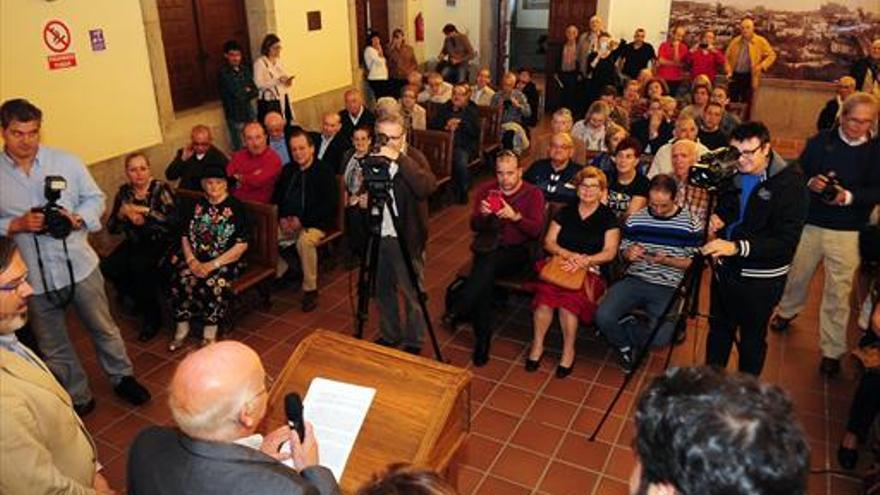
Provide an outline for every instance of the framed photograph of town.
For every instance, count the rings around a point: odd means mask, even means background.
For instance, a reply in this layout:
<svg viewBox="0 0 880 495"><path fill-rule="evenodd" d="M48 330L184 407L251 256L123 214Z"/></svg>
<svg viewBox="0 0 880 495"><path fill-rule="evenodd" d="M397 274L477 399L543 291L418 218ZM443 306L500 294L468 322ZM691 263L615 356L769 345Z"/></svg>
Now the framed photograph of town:
<svg viewBox="0 0 880 495"><path fill-rule="evenodd" d="M730 40L738 34L738 22L749 13L755 20L756 32L767 38L776 51L779 58L769 71L768 76L785 79L831 81L848 73L853 61L867 55L872 41L880 36L880 1L876 0L736 0L671 0L670 26L683 25L688 28L687 40L689 47L699 42L700 33L709 27L716 33L716 46L724 49Z"/></svg>

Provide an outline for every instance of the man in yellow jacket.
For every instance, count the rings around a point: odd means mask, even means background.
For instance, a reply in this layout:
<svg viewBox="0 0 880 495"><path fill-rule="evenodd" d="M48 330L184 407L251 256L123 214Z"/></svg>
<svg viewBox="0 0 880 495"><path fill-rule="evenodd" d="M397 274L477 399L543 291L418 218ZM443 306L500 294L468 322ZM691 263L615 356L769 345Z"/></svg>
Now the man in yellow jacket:
<svg viewBox="0 0 880 495"><path fill-rule="evenodd" d="M33 291L27 281L27 269L11 238L0 237L0 493L5 495L36 494L104 495L114 493L97 469L95 445L73 408L70 396L52 375L43 361L18 341L14 332L23 326L27 319L27 300Z"/></svg>
<svg viewBox="0 0 880 495"><path fill-rule="evenodd" d="M727 73L729 81L729 93L732 101L743 102L748 104L747 117L751 108L753 96L759 85L762 73L768 70L775 61L777 56L767 39L755 33L754 20L747 16L740 22L741 34L733 38L726 49Z"/></svg>

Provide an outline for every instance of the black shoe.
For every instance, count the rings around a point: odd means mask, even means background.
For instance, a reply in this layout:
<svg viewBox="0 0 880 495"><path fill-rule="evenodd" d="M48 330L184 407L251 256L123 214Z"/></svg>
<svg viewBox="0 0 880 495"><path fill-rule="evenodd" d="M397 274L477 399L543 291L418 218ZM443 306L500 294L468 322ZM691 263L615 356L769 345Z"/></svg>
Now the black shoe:
<svg viewBox="0 0 880 495"><path fill-rule="evenodd" d="M381 336L374 340L375 344L386 347L392 348L396 348L400 345L397 343L395 343L385 339L385 338Z"/></svg>
<svg viewBox="0 0 880 495"><path fill-rule="evenodd" d="M574 360L569 367L565 367L561 365L561 364L557 366L555 374L556 377L561 379L565 378L570 375L573 371L574 365Z"/></svg>
<svg viewBox="0 0 880 495"><path fill-rule="evenodd" d="M137 406L141 405L147 402L151 399L151 395L149 391L139 383L137 381L133 376L124 376L114 388L114 392L120 397L131 404Z"/></svg>
<svg viewBox="0 0 880 495"><path fill-rule="evenodd" d="M453 330L456 328L459 321L459 316L455 313L451 311L447 311L442 315L441 320L442 325L447 328Z"/></svg>
<svg viewBox="0 0 880 495"><path fill-rule="evenodd" d="M315 290L311 291L304 291L301 304L301 308L303 312L310 312L316 309L318 305L318 292Z"/></svg>
<svg viewBox="0 0 880 495"><path fill-rule="evenodd" d="M94 410L96 406L96 402L94 397L87 402L83 404L74 404L73 408L75 412L80 418L84 418L86 416Z"/></svg>
<svg viewBox="0 0 880 495"><path fill-rule="evenodd" d="M403 347L403 351L413 355L420 355L422 350L421 346L408 345L404 345Z"/></svg>
<svg viewBox="0 0 880 495"><path fill-rule="evenodd" d="M537 371L539 369L542 355L537 360L533 360L529 358L526 358L524 367L526 372L530 372L529 373Z"/></svg>
<svg viewBox="0 0 880 495"><path fill-rule="evenodd" d="M858 461L858 450L844 447L840 445L837 451L837 457L839 465L846 470L850 470L854 469Z"/></svg>
<svg viewBox="0 0 880 495"><path fill-rule="evenodd" d="M777 332L784 332L789 330L791 323L796 317L796 315L789 318L784 318L777 314L772 317L769 327L772 331Z"/></svg>
<svg viewBox="0 0 880 495"><path fill-rule="evenodd" d="M159 329L158 325L145 324L139 333L138 338L139 342L147 342L153 338L158 334Z"/></svg>
<svg viewBox="0 0 880 495"><path fill-rule="evenodd" d="M488 349L475 349L472 358L473 365L476 367L480 367L484 366L488 363L489 359L489 353Z"/></svg>
<svg viewBox="0 0 880 495"><path fill-rule="evenodd" d="M617 359L618 364L623 372L629 375L633 370L634 362L633 353L632 349L628 348L614 348Z"/></svg>
<svg viewBox="0 0 880 495"><path fill-rule="evenodd" d="M821 361L819 369L822 374L829 378L833 378L839 374L841 370L840 360L835 358L823 357Z"/></svg>

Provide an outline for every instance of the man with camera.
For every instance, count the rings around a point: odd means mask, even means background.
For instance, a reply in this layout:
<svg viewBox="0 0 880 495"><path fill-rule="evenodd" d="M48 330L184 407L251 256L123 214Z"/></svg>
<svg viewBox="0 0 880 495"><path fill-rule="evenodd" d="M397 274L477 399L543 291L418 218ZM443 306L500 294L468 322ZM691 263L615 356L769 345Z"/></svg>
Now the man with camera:
<svg viewBox="0 0 880 495"><path fill-rule="evenodd" d="M850 296L856 270L859 264L859 230L868 223L870 212L880 201L880 141L871 138L870 132L878 117L878 100L868 93L855 93L843 101L839 126L821 131L807 142L800 160L810 191L808 216L794 259L786 287L776 315L771 322L771 330L785 331L796 315L803 309L811 280L819 262L823 261L825 277L819 320L822 357L820 371L831 378L840 372L840 357L847 352L846 334L850 313Z"/></svg>
<svg viewBox="0 0 880 495"><path fill-rule="evenodd" d="M95 403L88 385L88 379L69 337L65 321L66 308L72 304L93 342L101 365L113 384L117 395L137 406L150 400L150 393L134 379L132 366L119 330L110 314L102 275L98 267L98 257L87 241L88 232L101 230L100 218L105 206L105 197L80 159L68 153L40 145L41 110L24 99L13 99L3 103L0 111L5 153L0 156L0 235L13 237L29 269L28 281L35 291L29 302L33 330L50 369L69 393L79 414L86 414L94 408Z"/></svg>
<svg viewBox="0 0 880 495"><path fill-rule="evenodd" d="M738 344L740 371L760 376L766 353L766 327L772 311L782 294L786 279L805 221L808 199L801 173L771 149L769 130L761 122L746 122L735 128L731 136L731 144L739 153L737 173L724 180L719 189L718 206L709 219L709 230L719 237L710 241L702 249L703 254L713 258L716 264L711 286L710 309L710 329L707 341L707 364L725 367L734 341Z"/></svg>
<svg viewBox="0 0 880 495"><path fill-rule="evenodd" d="M419 288L413 286L401 251L398 236L404 241L420 286L422 285L427 233L428 209L427 200L436 188L436 179L424 154L407 144L403 117L396 113L390 113L380 117L376 123L376 142L381 146L371 151L369 163L373 171L387 166L387 176L383 170L377 174L367 170L362 172L369 197L370 209L376 199L373 187L389 195L381 213L380 238L376 278L377 296L380 315L380 337L375 341L381 345L396 347L402 344L405 351L415 354L420 353L426 327L425 318L419 304ZM403 294L406 308L405 329L400 326L398 306L398 287ZM396 228L389 208L394 208L398 220ZM375 184L376 175L383 177L384 184Z"/></svg>

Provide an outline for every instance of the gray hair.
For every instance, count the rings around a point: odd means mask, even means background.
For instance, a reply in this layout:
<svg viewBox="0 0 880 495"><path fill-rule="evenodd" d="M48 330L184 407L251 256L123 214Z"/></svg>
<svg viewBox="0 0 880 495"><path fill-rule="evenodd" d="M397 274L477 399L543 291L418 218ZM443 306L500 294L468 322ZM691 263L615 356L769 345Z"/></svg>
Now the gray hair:
<svg viewBox="0 0 880 495"><path fill-rule="evenodd" d="M256 386L244 386L235 393L226 395L219 400L200 410L194 410L187 408L179 396L172 391L169 395L168 404L175 422L182 431L193 438L226 438L235 431L239 414L260 392Z"/></svg>
<svg viewBox="0 0 880 495"><path fill-rule="evenodd" d="M849 115L857 106L864 105L872 106L876 112L878 105L878 98L868 92L859 92L855 92L846 98L843 103L841 111L841 115Z"/></svg>

